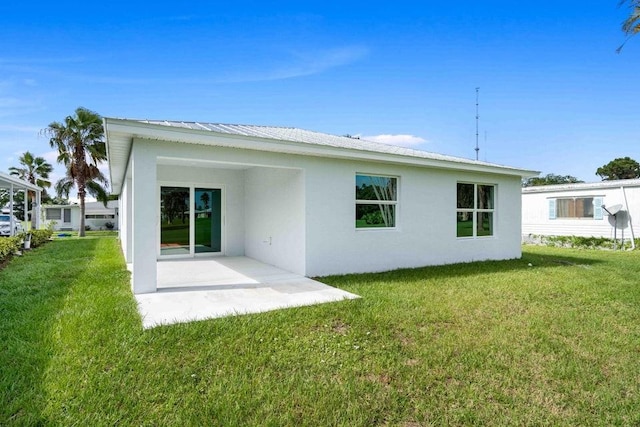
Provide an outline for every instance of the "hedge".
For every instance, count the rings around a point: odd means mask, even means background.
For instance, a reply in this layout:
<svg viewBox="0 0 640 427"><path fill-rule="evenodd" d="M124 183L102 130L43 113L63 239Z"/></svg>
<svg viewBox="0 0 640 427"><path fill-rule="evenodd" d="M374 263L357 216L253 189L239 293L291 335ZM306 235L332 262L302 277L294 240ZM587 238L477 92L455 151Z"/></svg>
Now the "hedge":
<svg viewBox="0 0 640 427"><path fill-rule="evenodd" d="M20 245L22 241L22 236L15 236L13 237L6 237L0 238L0 263L15 253L20 249Z"/></svg>
<svg viewBox="0 0 640 427"><path fill-rule="evenodd" d="M4 261L17 252L22 249L22 245L25 237L24 233L13 237L4 237L0 238L0 262ZM28 231L31 235L31 249L40 246L46 242L51 238L53 231L49 229L40 229Z"/></svg>
<svg viewBox="0 0 640 427"><path fill-rule="evenodd" d="M36 230L32 230L29 232L31 235L31 248L37 247L43 244L48 241L51 237L54 232L50 229L38 229Z"/></svg>

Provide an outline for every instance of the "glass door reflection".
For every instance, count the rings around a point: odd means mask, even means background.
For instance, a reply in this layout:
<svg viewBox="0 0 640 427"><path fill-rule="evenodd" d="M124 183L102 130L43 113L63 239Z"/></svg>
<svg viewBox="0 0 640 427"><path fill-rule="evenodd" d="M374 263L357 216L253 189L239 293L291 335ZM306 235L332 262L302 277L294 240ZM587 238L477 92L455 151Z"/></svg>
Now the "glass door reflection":
<svg viewBox="0 0 640 427"><path fill-rule="evenodd" d="M194 203L193 203L195 227L195 232L194 253L221 252L221 189L216 189L196 188L194 194Z"/></svg>
<svg viewBox="0 0 640 427"><path fill-rule="evenodd" d="M161 255L182 255L190 253L190 214L189 210L190 206L189 199L190 189L185 187L161 187L160 194L160 218L161 222L160 231L160 251Z"/></svg>

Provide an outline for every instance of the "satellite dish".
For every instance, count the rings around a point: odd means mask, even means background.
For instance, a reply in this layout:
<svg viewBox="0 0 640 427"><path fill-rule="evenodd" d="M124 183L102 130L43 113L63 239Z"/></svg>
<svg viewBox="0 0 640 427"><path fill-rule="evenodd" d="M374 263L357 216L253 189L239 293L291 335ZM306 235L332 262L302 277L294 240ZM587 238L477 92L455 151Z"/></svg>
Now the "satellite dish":
<svg viewBox="0 0 640 427"><path fill-rule="evenodd" d="M610 207L605 207L605 205L600 206L609 214L609 215L614 216L621 210L623 206L621 204L617 204Z"/></svg>

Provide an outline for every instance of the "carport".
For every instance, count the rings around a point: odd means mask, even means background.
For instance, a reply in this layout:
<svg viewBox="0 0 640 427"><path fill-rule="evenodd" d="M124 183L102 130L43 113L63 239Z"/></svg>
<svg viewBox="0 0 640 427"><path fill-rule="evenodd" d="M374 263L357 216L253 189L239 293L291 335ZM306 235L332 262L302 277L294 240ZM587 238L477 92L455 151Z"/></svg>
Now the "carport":
<svg viewBox="0 0 640 427"><path fill-rule="evenodd" d="M15 226L13 216L15 206L16 206L14 198L16 191L22 191L25 193L24 202L25 222L28 222L28 191L34 191L36 196L35 204L33 206L33 215L35 215L35 229L39 228L40 224L41 188L29 182L4 173L0 172L0 190L5 190L8 196L8 203L1 208L7 208L11 214L10 217L10 235L14 235Z"/></svg>

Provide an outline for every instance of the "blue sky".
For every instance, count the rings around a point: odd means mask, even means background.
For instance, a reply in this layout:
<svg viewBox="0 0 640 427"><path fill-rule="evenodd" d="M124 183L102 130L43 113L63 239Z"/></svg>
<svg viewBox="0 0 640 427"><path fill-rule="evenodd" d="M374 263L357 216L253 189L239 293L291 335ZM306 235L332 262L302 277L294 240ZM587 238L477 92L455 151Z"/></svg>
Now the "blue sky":
<svg viewBox="0 0 640 427"><path fill-rule="evenodd" d="M27 150L56 162L47 140L38 133L52 121L61 121L80 105L110 117L292 126L339 135L350 134L445 154L475 159L475 88L480 87L480 160L577 177L586 181L598 181L594 170L616 157L629 156L640 161L637 109L640 38L631 39L619 55L614 51L625 39L619 27L628 10L617 6L617 0L590 2L543 0L534 4L500 1L466 2L431 1L382 3L362 2L215 2L163 3L115 2L91 4L60 1L44 4L9 2L0 6L0 171L17 164L18 155ZM57 167L54 181L62 174Z"/></svg>

